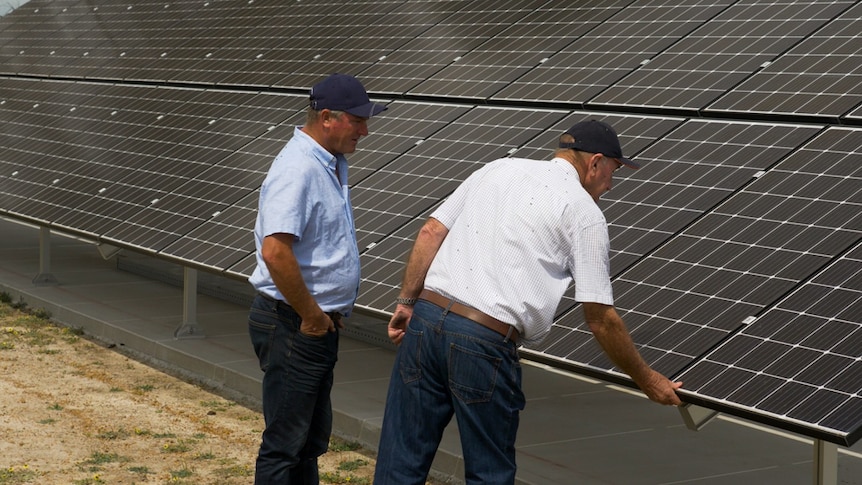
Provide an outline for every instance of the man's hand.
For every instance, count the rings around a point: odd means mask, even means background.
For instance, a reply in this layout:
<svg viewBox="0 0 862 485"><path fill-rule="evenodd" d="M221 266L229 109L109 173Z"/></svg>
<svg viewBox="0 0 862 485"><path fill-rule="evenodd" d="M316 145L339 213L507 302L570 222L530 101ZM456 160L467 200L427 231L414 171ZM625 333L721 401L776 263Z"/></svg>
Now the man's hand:
<svg viewBox="0 0 862 485"><path fill-rule="evenodd" d="M335 322L325 312L320 312L320 316L315 317L311 319L303 319L299 329L302 334L312 337L322 337L328 332L336 332L336 326L337 324L339 329L344 327L339 318L337 322Z"/></svg>
<svg viewBox="0 0 862 485"><path fill-rule="evenodd" d="M651 369L650 372L644 382L638 382L637 384L650 400L660 404L678 406L682 403L675 391L682 387L682 382L675 382L671 381L661 374Z"/></svg>
<svg viewBox="0 0 862 485"><path fill-rule="evenodd" d="M394 344L399 345L403 339L407 327L413 312L413 307L408 305L398 304L394 313L390 320L388 327L388 334L390 339Z"/></svg>

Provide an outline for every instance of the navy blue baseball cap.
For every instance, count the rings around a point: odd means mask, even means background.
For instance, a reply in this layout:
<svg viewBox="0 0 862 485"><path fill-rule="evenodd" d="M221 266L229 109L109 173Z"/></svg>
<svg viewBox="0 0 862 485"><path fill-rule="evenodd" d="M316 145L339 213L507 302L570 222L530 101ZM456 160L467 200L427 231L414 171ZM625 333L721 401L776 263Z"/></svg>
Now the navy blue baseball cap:
<svg viewBox="0 0 862 485"><path fill-rule="evenodd" d="M623 164L634 169L640 168L641 165L623 156L621 146L616 132L609 124L596 120L589 120L575 124L565 132L574 138L574 142L558 144L560 148L567 148L590 153L598 153L618 160Z"/></svg>
<svg viewBox="0 0 862 485"><path fill-rule="evenodd" d="M335 73L314 85L310 91L310 105L312 109L319 110L326 109L346 112L362 118L369 118L387 109L386 106L371 102L365 89L359 80L350 75Z"/></svg>

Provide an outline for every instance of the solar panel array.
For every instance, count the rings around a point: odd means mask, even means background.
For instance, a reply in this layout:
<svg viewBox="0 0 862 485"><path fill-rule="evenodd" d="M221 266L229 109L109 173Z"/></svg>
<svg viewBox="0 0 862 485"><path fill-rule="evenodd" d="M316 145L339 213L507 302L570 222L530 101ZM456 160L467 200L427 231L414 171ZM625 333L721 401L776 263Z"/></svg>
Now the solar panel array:
<svg viewBox="0 0 862 485"><path fill-rule="evenodd" d="M625 151L644 164L639 171L618 171L613 190L599 202L609 222L614 300L644 358L659 371L685 382L684 400L847 446L862 438L862 99L862 5L861 1L653 0L600 1L384 0L171 0L135 2L32 0L0 20L0 214L242 280L254 270L253 228L259 187L273 158L304 119L308 86L334 71L358 75L374 98L391 109L370 121L370 134L351 157L351 185L363 271L358 310L384 317L397 294L404 262L420 225L468 174L489 161L505 155L547 160L557 135L579 119L606 119L619 130ZM633 383L609 362L592 338L570 289L562 300L549 339L522 352L531 358L626 385Z"/></svg>

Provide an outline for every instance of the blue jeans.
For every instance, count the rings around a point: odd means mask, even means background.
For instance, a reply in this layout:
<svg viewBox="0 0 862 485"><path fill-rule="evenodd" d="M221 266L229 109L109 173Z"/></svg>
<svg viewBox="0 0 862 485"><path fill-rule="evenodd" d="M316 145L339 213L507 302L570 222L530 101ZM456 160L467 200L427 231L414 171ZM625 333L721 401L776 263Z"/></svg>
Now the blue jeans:
<svg viewBox="0 0 862 485"><path fill-rule="evenodd" d="M467 484L513 484L516 469L514 444L519 423L519 412L526 406L521 386L522 375L516 345L496 332L421 299L416 304L404 338L398 350L389 386L375 472L374 485L395 485L424 484L443 433L454 412L460 434Z"/></svg>
<svg viewBox="0 0 862 485"><path fill-rule="evenodd" d="M256 462L255 485L319 484L317 458L327 451L332 425L332 413L330 397L338 348L338 333L334 332L318 338L306 336L299 331L301 317L290 307L258 295L253 302L249 316L249 332L254 349L264 373L262 384L262 401L265 424L260 448Z"/></svg>

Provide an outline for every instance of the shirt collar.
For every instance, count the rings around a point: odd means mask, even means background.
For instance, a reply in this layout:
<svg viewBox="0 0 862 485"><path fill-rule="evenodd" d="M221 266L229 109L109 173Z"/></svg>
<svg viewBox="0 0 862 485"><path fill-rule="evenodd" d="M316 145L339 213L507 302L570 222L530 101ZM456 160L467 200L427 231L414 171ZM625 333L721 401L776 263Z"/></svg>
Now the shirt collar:
<svg viewBox="0 0 862 485"><path fill-rule="evenodd" d="M328 169L334 171L339 157L335 156L322 147L319 143L306 133L302 131L301 127L295 127L294 137L305 142L311 150L311 154L324 166Z"/></svg>

